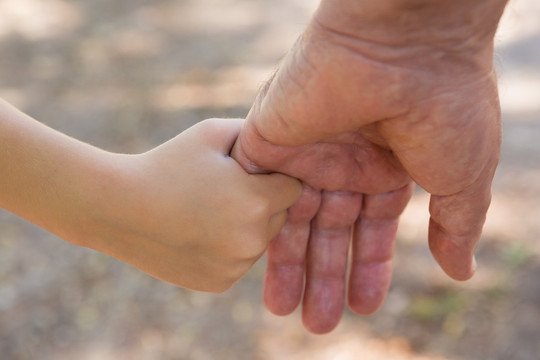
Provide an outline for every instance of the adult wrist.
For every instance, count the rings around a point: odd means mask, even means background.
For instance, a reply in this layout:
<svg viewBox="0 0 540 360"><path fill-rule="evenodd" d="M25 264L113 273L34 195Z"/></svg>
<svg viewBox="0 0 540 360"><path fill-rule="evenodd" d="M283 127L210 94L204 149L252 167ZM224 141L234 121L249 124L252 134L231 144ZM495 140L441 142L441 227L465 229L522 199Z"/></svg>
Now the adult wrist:
<svg viewBox="0 0 540 360"><path fill-rule="evenodd" d="M432 46L444 51L482 52L487 47L491 47L498 24L508 0L480 0L474 1L458 0L322 0L320 5L314 17L315 23L328 31L358 39L369 44L376 44L394 48Z"/></svg>

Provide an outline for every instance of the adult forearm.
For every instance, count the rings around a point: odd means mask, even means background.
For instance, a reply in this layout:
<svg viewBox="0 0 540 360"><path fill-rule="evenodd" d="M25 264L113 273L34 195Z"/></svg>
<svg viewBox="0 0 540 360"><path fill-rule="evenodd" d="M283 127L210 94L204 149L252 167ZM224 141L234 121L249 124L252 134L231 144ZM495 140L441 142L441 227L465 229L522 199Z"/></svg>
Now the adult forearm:
<svg viewBox="0 0 540 360"><path fill-rule="evenodd" d="M450 39L467 35L472 38L481 41L492 37L508 0L480 0L474 1L462 0L322 0L317 15L320 21L343 24L343 28L348 28L352 31L362 30L367 36L372 35L376 38L397 44L403 41L420 41L425 39L427 35ZM394 40L389 37L390 33L394 35Z"/></svg>
<svg viewBox="0 0 540 360"><path fill-rule="evenodd" d="M357 45L365 48L371 45L390 47L397 51L393 54L385 53L379 56L391 58L395 56L400 62L404 62L408 54L416 61L423 60L409 49L415 46L419 52L425 47L451 53L472 53L488 59L492 56L492 43L498 24L508 0L382 0L322 0L315 17L316 22L328 30L344 35L348 35L357 42L360 40L365 42ZM408 49L405 53L398 51Z"/></svg>

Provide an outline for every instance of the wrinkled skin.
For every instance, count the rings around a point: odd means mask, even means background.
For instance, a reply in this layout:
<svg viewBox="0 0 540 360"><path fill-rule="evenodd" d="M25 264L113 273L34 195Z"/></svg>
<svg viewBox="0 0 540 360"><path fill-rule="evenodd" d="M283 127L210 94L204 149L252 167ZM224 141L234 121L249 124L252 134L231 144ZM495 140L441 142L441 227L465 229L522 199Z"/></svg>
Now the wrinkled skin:
<svg viewBox="0 0 540 360"><path fill-rule="evenodd" d="M501 129L496 82L492 64L492 38L504 3L492 11L496 20L486 25L483 33L472 39L468 32L402 31L408 36L396 37L403 29L395 28L395 33L369 19L361 26L345 7L353 1L323 1L311 23L283 61L280 68L259 96L238 139L232 154L249 172L278 171L298 178L305 183L302 197L289 211L288 223L269 246L263 299L268 309L279 316L291 313L303 299L303 321L307 329L315 333L329 332L339 323L346 295L350 309L359 314L370 314L380 307L388 290L391 277L394 242L399 218L410 198L416 183L431 194L429 234L429 246L434 257L449 276L458 280L470 279L475 269L474 252L491 198L490 188L499 157ZM347 289L347 264L350 255L350 270ZM458 41L461 35L469 40L466 44ZM414 20L402 25L414 27ZM474 9L483 14L487 9Z"/></svg>

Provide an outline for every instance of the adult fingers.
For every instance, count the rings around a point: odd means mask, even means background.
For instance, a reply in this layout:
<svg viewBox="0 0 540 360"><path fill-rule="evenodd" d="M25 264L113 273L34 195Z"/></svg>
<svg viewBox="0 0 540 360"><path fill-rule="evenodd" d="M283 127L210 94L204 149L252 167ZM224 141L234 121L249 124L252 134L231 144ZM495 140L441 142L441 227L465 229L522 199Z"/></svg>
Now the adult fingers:
<svg viewBox="0 0 540 360"><path fill-rule="evenodd" d="M305 291L303 305L303 318L304 326L313 333L326 333L335 328L341 317L344 305L348 252L352 226L357 218L362 205L362 195L358 193L344 192L323 192L321 206L312 223L307 255Z"/></svg>
<svg viewBox="0 0 540 360"><path fill-rule="evenodd" d="M350 271L348 299L349 307L356 313L365 315L375 312L383 302L390 284L392 269L392 259L396 233L398 225L398 218L406 206L414 190L414 184L410 183L403 188L383 194L364 196L363 207L355 226L352 245L352 261Z"/></svg>
<svg viewBox="0 0 540 360"><path fill-rule="evenodd" d="M286 315L292 312L300 303L304 285L304 273L306 252L310 231L310 223L319 208L321 199L320 192L305 186L299 201L290 208L287 222L283 227L277 237L272 240L267 251L267 263L263 294L263 300L268 310L277 315Z"/></svg>

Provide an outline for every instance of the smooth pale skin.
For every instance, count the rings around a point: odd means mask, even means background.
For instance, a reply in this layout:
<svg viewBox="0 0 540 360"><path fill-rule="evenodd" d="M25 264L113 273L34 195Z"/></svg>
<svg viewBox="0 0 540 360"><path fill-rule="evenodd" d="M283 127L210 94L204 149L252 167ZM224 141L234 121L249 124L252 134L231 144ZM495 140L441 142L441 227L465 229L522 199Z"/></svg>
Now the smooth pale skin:
<svg viewBox="0 0 540 360"><path fill-rule="evenodd" d="M399 217L411 197L415 183L430 193L429 247L443 270L455 280L468 280L475 271L474 251L482 229L491 196L490 188L499 157L501 136L500 113L493 63L493 37L507 0L322 0L310 23L253 106L232 154L249 172L278 171L298 178L306 184L302 197L291 210L288 222L269 248L264 297L267 308L275 314L286 315L293 311L303 299L303 323L313 333L328 333L339 323L347 292L349 307L358 314L370 314L381 306L390 283L394 242ZM348 288L346 292L346 273L349 251L351 256Z"/></svg>
<svg viewBox="0 0 540 360"><path fill-rule="evenodd" d="M300 196L302 187L297 180L280 174L250 175L228 155L242 126L243 120L209 120L201 122L169 141L143 154L127 155L106 152L66 136L32 119L6 103L0 102L0 206L34 223L76 245L92 248L135 266L157 278L186 288L214 292L224 291L245 274L266 249L269 241L279 232L286 220L287 210Z"/></svg>

